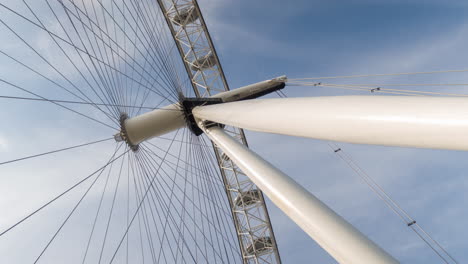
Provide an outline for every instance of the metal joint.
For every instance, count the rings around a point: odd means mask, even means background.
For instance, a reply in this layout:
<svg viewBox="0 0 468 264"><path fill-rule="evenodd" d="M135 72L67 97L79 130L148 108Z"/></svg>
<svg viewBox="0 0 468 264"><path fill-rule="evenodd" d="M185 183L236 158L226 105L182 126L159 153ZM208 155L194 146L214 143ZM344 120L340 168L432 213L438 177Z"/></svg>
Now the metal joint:
<svg viewBox="0 0 468 264"><path fill-rule="evenodd" d="M198 106L202 106L222 103L222 99L220 98L186 98L182 99L181 103L188 128L196 135L198 136L202 134L203 134L203 132L199 127L196 122L194 115L192 113L193 108L197 107Z"/></svg>

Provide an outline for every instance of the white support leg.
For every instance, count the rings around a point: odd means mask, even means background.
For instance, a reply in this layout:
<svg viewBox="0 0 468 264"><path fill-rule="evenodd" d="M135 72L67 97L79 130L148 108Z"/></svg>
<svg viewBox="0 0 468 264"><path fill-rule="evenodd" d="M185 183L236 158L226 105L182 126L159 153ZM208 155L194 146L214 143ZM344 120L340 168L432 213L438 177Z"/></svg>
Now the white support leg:
<svg viewBox="0 0 468 264"><path fill-rule="evenodd" d="M238 142L218 127L205 128L200 121L200 126L211 140L227 154L232 161L236 163L249 178L285 213L322 247L340 263L353 264L361 264L365 263L380 264L399 263L395 259L370 240L309 192L289 177L243 145Z"/></svg>
<svg viewBox="0 0 468 264"><path fill-rule="evenodd" d="M196 118L256 131L273 133L352 143L363 144L460 150L468 150L468 97L427 97L405 96L334 96L326 97L271 99L262 99L228 103L216 105L196 107L193 112Z"/></svg>

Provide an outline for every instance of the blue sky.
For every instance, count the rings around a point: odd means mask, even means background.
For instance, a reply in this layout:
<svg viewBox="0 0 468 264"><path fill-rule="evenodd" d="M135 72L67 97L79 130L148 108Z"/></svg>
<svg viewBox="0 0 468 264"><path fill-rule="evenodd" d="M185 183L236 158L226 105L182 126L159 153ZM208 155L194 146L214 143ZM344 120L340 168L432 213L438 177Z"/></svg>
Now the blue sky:
<svg viewBox="0 0 468 264"><path fill-rule="evenodd" d="M332 76L460 69L466 69L468 36L467 3L463 1L293 1L286 3L282 1L200 1L229 81L232 87L284 74L291 78ZM306 187L403 263L441 263L440 259L378 199L366 185L329 148L326 143L314 140L248 132L247 135L252 148ZM454 151L441 151L343 144L338 144L348 153L428 232L462 263L466 258L466 224L468 214L465 209L467 181L464 161L467 157L466 153ZM268 204L284 263L333 263L335 262L282 213ZM467 74L443 74L392 78L374 78L339 80L344 83L440 83L467 82ZM295 87L286 87L284 92L289 96L345 95L366 93ZM454 89L444 87L435 89L460 93L468 91L463 87Z"/></svg>
<svg viewBox="0 0 468 264"><path fill-rule="evenodd" d="M234 1L200 0L199 3L212 36L229 83L232 88L282 75L292 78L468 69L468 3L464 1L402 1L363 0L351 1L256 1L240 0ZM462 264L468 259L467 247L468 195L467 164L468 153L456 151L426 150L345 144L337 143L347 153L370 175L428 232ZM247 138L252 149L292 177L403 263L441 263L440 259L403 223L375 195L336 155L324 141L247 132ZM0 205L1 211L0 226L6 226L82 177L105 162L114 146L112 141L88 148L27 161L21 165L5 165L0 168ZM78 116L59 110L53 105L1 100L0 161L48 150L108 137L110 131ZM268 207L279 246L283 263L334 263L336 262L268 200ZM415 83L468 83L468 73L444 74L337 80L333 83L373 83L382 84ZM25 263L19 247L32 247L47 241L47 237L24 241L21 237L35 236L38 227L31 223L6 242L0 240L0 262ZM51 89L46 82L35 77L23 69L11 67L10 61L0 56L0 78L6 77L56 98L69 99L66 94ZM283 90L290 97L365 94L371 93L327 88L290 86ZM45 230L53 230L70 206L66 200L38 218L37 223ZM30 54L14 46L15 42L5 41L0 46L25 60L33 62L48 73L54 74ZM43 35L27 35L48 55L57 52ZM417 88L421 90L468 93L468 87L453 87ZM73 243L64 244L65 249L50 258L73 254ZM6 86L0 86L1 95L26 95L12 91ZM77 109L102 119L89 108L79 107ZM12 38L2 26L0 34L8 40ZM73 75L73 67L64 64L63 70ZM22 9L17 1L0 1ZM85 213L76 220L76 226L87 217ZM79 235L81 229L69 231L71 235ZM58 61L64 58L51 56ZM17 27L27 32L28 28Z"/></svg>

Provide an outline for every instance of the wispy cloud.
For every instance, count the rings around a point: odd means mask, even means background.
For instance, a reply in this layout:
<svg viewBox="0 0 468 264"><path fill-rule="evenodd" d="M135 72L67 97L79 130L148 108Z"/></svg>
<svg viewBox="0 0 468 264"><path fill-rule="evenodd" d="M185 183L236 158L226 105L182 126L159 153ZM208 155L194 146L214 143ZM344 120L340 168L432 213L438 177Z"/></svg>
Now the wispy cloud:
<svg viewBox="0 0 468 264"><path fill-rule="evenodd" d="M4 152L8 151L9 147L9 146L8 142L6 138L0 134L0 151Z"/></svg>

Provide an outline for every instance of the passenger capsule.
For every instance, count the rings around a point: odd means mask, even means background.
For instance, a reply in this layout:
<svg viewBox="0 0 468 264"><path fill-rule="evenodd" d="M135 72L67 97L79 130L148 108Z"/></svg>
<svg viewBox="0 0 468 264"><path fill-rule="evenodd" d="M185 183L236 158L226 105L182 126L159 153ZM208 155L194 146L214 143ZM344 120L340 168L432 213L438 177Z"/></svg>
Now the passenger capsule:
<svg viewBox="0 0 468 264"><path fill-rule="evenodd" d="M222 153L220 159L223 161L229 161L230 160L229 156L228 156L224 153Z"/></svg>
<svg viewBox="0 0 468 264"><path fill-rule="evenodd" d="M194 6L192 6L190 7L184 8L179 10L177 14L174 16L173 20L177 23L183 26L192 23L198 19L199 17L199 15Z"/></svg>
<svg viewBox="0 0 468 264"><path fill-rule="evenodd" d="M261 192L257 189L253 189L248 191L239 193L239 195L235 198L234 203L237 207L245 206L249 206L254 204L260 201L261 199Z"/></svg>
<svg viewBox="0 0 468 264"><path fill-rule="evenodd" d="M216 59L213 53L212 54L211 52L206 55L192 62L192 64L191 68L193 71L197 71L209 68L214 66L215 64L216 66Z"/></svg>
<svg viewBox="0 0 468 264"><path fill-rule="evenodd" d="M246 253L250 255L256 254L254 253L260 254L271 249L272 249L272 242L271 238L267 236L268 237L264 237L260 238L254 240L252 244L249 245L246 249Z"/></svg>

